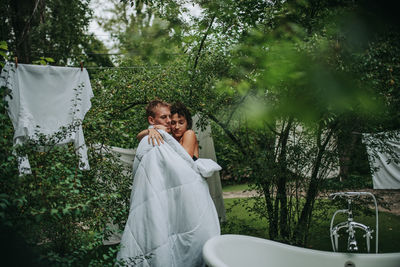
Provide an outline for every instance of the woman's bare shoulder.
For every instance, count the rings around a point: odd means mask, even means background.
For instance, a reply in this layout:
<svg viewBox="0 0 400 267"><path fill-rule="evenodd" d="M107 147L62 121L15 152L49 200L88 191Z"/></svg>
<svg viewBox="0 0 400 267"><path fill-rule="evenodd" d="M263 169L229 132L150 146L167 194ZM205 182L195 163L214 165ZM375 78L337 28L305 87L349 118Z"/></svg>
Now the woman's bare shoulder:
<svg viewBox="0 0 400 267"><path fill-rule="evenodd" d="M188 130L184 133L184 136L192 136L196 137L196 135L194 131L190 129Z"/></svg>
<svg viewBox="0 0 400 267"><path fill-rule="evenodd" d="M183 134L182 138L186 139L190 139L197 140L195 132L192 130L188 130Z"/></svg>

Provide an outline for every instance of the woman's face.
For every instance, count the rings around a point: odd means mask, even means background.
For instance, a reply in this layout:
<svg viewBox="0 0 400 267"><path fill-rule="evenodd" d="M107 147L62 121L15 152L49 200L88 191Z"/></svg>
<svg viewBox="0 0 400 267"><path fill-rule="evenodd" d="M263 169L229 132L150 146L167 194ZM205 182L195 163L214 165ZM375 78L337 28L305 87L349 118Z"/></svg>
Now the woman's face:
<svg viewBox="0 0 400 267"><path fill-rule="evenodd" d="M185 117L183 116L181 116L176 113L171 116L171 128L173 136L178 139L182 137L183 135L187 130L187 121Z"/></svg>

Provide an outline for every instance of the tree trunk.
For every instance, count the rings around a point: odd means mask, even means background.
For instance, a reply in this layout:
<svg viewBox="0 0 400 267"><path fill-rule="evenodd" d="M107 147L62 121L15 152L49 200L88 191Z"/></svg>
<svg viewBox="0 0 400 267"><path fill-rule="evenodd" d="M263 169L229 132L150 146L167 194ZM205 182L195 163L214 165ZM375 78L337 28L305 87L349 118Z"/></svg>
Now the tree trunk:
<svg viewBox="0 0 400 267"><path fill-rule="evenodd" d="M37 1L15 0L10 1L11 21L14 33L15 39L15 51L13 51L18 58L18 62L25 63L31 63L31 49L30 32L32 19L35 8Z"/></svg>
<svg viewBox="0 0 400 267"><path fill-rule="evenodd" d="M275 240L278 236L278 227L277 216L274 216L274 210L272 202L271 193L272 193L270 188L271 184L269 182L267 183L262 185L262 188L264 195L266 203L269 225L269 237L271 240Z"/></svg>
<svg viewBox="0 0 400 267"><path fill-rule="evenodd" d="M281 139L281 147L280 154L278 160L279 167L277 187L277 194L276 201L280 203L279 225L281 237L284 239L289 239L288 220L287 222L288 217L287 196L286 190L287 178L287 161L286 163L287 144L290 130L292 126L293 121L290 117L288 123L282 134Z"/></svg>
<svg viewBox="0 0 400 267"><path fill-rule="evenodd" d="M318 192L319 182L318 175L322 160L324 154L326 150L326 147L332 136L334 131L334 126L329 132L322 145L320 143L322 132L320 129L317 137L318 149L318 153L314 163L309 186L307 191L306 200L305 204L302 210L301 215L298 221L294 231L294 239L297 245L305 245L305 241L306 239L309 222L312 215L313 205Z"/></svg>
<svg viewBox="0 0 400 267"><path fill-rule="evenodd" d="M338 145L339 160L340 170L339 174L341 182L342 181L348 178L350 173L350 168L352 160L352 155L354 152L354 148L357 140L357 136L356 136L349 131L345 131L338 134L337 139Z"/></svg>

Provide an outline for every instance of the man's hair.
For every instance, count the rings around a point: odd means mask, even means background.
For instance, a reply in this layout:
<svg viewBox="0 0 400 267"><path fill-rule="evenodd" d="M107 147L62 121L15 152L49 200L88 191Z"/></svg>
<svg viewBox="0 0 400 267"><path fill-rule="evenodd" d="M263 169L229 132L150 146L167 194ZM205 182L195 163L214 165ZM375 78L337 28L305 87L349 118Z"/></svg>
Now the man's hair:
<svg viewBox="0 0 400 267"><path fill-rule="evenodd" d="M187 129L191 129L192 127L192 118L190 112L184 104L180 102L175 102L171 107L171 116L175 114L177 114L180 116L186 117L185 118L187 122Z"/></svg>
<svg viewBox="0 0 400 267"><path fill-rule="evenodd" d="M155 116L155 112L154 112L156 107L161 106L169 107L172 106L168 103L162 100L158 99L153 99L155 100L150 101L146 107L146 117L148 117L150 116L154 118Z"/></svg>

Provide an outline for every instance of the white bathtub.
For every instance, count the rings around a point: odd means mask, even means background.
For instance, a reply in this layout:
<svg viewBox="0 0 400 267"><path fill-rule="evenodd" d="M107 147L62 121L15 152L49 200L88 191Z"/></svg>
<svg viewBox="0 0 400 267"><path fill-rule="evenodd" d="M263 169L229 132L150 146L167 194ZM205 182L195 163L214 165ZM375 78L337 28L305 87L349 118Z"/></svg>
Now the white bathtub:
<svg viewBox="0 0 400 267"><path fill-rule="evenodd" d="M271 266L282 267L351 267L400 267L400 253L370 254L363 254L341 253L327 252L297 247L269 240L254 237L239 235L221 235L208 240L203 247L203 256L207 265L211 267L267 267Z"/></svg>

